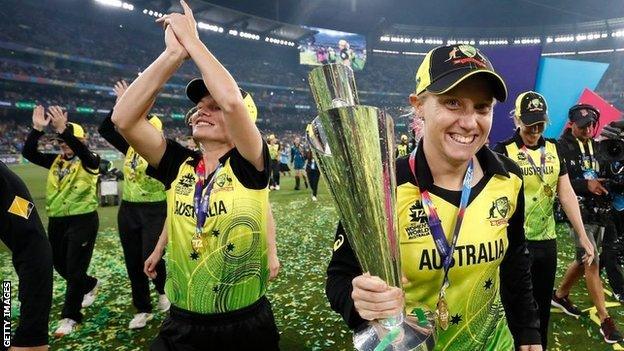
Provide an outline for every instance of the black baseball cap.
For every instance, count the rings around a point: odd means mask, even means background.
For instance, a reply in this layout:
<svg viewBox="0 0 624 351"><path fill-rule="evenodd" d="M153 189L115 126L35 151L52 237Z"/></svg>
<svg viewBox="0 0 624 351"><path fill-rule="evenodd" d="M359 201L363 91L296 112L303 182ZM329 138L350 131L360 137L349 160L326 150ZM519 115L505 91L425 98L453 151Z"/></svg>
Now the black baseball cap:
<svg viewBox="0 0 624 351"><path fill-rule="evenodd" d="M457 45L441 46L433 49L427 53L416 74L416 94L418 95L426 90L434 94L442 94L447 92L466 79L477 74L483 75L490 81L494 95L497 100L502 102L506 100L507 94L507 89L503 79L494 69L489 59L475 47L471 45Z"/></svg>
<svg viewBox="0 0 624 351"><path fill-rule="evenodd" d="M591 105L587 104L578 104L571 107L568 114L569 120L577 125L578 127L583 128L587 126L591 123L597 123L600 117L600 113L598 109Z"/></svg>
<svg viewBox="0 0 624 351"><path fill-rule="evenodd" d="M186 94L190 101L196 104L205 96L210 94L205 84L201 78L193 78L187 85L185 90ZM239 88L240 91L249 114L252 120L255 122L257 118L257 108L250 94L242 89Z"/></svg>
<svg viewBox="0 0 624 351"><path fill-rule="evenodd" d="M539 93L532 91L529 91L522 93L516 98L514 114L521 120L524 125L529 126L539 123L544 123L547 119L547 105L544 97Z"/></svg>

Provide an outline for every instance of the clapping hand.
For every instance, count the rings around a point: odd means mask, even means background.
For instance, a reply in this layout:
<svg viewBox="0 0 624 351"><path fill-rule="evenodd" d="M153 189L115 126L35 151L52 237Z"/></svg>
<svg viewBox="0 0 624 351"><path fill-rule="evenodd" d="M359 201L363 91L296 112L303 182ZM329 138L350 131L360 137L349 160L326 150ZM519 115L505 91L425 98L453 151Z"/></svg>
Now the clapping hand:
<svg viewBox="0 0 624 351"><path fill-rule="evenodd" d="M164 24L167 28L172 28L176 38L177 38L182 45L188 44L190 40L198 39L199 38L196 21L190 8L184 0L181 0L180 3L184 11L184 14L176 13L167 14L162 17L157 19L156 22Z"/></svg>
<svg viewBox="0 0 624 351"><path fill-rule="evenodd" d="M119 80L121 81L116 82L113 88L114 93L115 91L116 99L116 103L117 103L123 94L124 94L128 87L128 83L124 80Z"/></svg>
<svg viewBox="0 0 624 351"><path fill-rule="evenodd" d="M60 134L63 133L66 128L67 122L67 112L63 110L60 106L52 106L48 108L47 117L50 120L55 131Z"/></svg>
<svg viewBox="0 0 624 351"><path fill-rule="evenodd" d="M45 110L43 106L39 105L37 105L33 110L32 121L34 130L43 131L45 127L47 127L50 122L50 119L45 117Z"/></svg>

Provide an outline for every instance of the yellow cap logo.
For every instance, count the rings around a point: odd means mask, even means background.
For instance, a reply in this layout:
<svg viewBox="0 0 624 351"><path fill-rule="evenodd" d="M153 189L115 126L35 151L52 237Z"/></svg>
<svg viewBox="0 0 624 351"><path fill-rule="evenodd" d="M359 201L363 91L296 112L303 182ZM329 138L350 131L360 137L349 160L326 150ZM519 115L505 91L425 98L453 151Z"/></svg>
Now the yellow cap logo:
<svg viewBox="0 0 624 351"><path fill-rule="evenodd" d="M85 132L83 128L78 124L77 123L69 122L68 124L72 125L72 129L73 133L72 134L77 138L85 138Z"/></svg>

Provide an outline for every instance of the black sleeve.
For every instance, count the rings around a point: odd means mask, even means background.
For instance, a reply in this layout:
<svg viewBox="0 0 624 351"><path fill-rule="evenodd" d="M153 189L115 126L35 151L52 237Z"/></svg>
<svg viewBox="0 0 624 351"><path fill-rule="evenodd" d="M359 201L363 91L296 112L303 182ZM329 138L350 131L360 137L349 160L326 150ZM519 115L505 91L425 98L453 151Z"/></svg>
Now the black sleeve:
<svg viewBox="0 0 624 351"><path fill-rule="evenodd" d="M258 171L254 165L253 165L240 154L237 149L234 149L230 157L230 164L235 175L244 186L249 189L263 189L267 187L269 182L271 160L268 145L263 141L263 160L264 166L262 171Z"/></svg>
<svg viewBox="0 0 624 351"><path fill-rule="evenodd" d="M167 139L166 149L158 166L158 168L155 168L150 165L147 167L146 174L158 180L164 184L166 189L169 189L172 182L176 179L180 166L191 156L192 156L196 153L171 139Z"/></svg>
<svg viewBox="0 0 624 351"><path fill-rule="evenodd" d="M67 127L59 136L63 139L81 161L82 165L85 169L98 170L100 163L100 159L99 155L95 153L90 151L86 145L73 135L74 134Z"/></svg>
<svg viewBox="0 0 624 351"><path fill-rule="evenodd" d="M493 151L501 154L507 156L509 156L507 152L507 150L504 144L502 143L497 143L495 147L492 149Z"/></svg>
<svg viewBox="0 0 624 351"><path fill-rule="evenodd" d="M509 246L500 267L500 277L501 283L500 292L509 327L514 339L516 346L523 345L540 344L538 308L533 296L531 279L529 255L524 232L524 191L522 186L518 194L516 210L510 219L507 231Z"/></svg>
<svg viewBox="0 0 624 351"><path fill-rule="evenodd" d="M352 284L352 280L363 273L358 261L347 239L343 226L339 223L336 234L333 254L327 269L326 292L331 308L342 316L349 328L356 329L366 323L366 320L362 319L356 310L351 295L353 289Z"/></svg>
<svg viewBox="0 0 624 351"><path fill-rule="evenodd" d="M108 141L111 145L124 154L126 154L129 147L129 145L123 137L115 128L115 126L111 119L114 110L111 110L98 129L98 131L103 138Z"/></svg>
<svg viewBox="0 0 624 351"><path fill-rule="evenodd" d="M583 196L591 196L592 194L589 190L587 180L580 178L578 179L570 179L571 183L572 186L576 195Z"/></svg>
<svg viewBox="0 0 624 351"><path fill-rule="evenodd" d="M7 246L11 250L12 262L19 280L20 322L15 331L14 344L22 346L29 346L44 345L48 343L48 327L52 298L52 254L50 244L45 233L43 226L28 189L20 178L8 169L4 163L0 162L0 238Z"/></svg>
<svg viewBox="0 0 624 351"><path fill-rule="evenodd" d="M561 149L557 141L553 140L552 141L555 145L556 150L558 158L559 158L560 168L559 176L562 176L567 174L568 173L565 158L563 154L560 150Z"/></svg>
<svg viewBox="0 0 624 351"><path fill-rule="evenodd" d="M39 131L33 128L27 137L22 152L23 157L32 163L45 168L49 169L53 165L54 161L58 155L50 153L43 153L38 150L38 142L40 137L44 135L44 131Z"/></svg>
<svg viewBox="0 0 624 351"><path fill-rule="evenodd" d="M583 178L580 159L580 152L574 147L563 137L558 140L557 150L562 154L565 161L567 173L568 173L573 189L576 195L581 196L589 196L593 195L589 191L587 181Z"/></svg>

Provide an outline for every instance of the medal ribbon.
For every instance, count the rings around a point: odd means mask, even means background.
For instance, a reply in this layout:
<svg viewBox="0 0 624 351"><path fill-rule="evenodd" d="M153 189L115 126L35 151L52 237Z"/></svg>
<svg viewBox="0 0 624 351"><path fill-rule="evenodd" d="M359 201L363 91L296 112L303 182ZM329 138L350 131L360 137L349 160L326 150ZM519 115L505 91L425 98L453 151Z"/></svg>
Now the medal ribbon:
<svg viewBox="0 0 624 351"><path fill-rule="evenodd" d="M578 139L576 139L583 156L583 169L584 171L589 170L595 170L594 163L595 162L594 155L593 146L591 141L588 141L588 147L589 155L586 155L584 144Z"/></svg>
<svg viewBox="0 0 624 351"><path fill-rule="evenodd" d="M533 159L529 153L528 153L526 145L522 146L521 150L531 165L534 171L537 175L542 183L546 186L549 186L544 178L545 166L546 153L545 152L545 147L543 146L540 147L540 168L538 169Z"/></svg>
<svg viewBox="0 0 624 351"><path fill-rule="evenodd" d="M134 152L132 159L130 163L131 170L134 171L132 172L136 171L136 169L138 165L138 157L139 157L138 153Z"/></svg>
<svg viewBox="0 0 624 351"><path fill-rule="evenodd" d="M208 211L211 192L217 174L222 166L220 162L206 186L202 197L202 191L204 190L204 186L206 175L205 164L202 157L195 169L196 175L198 179L195 186L194 199L194 209L197 220L195 234L199 236L202 232L203 227L205 223Z"/></svg>
<svg viewBox="0 0 624 351"><path fill-rule="evenodd" d="M453 231L452 243L450 246L447 240L434 204L432 201L428 191L419 188L423 202L423 206L427 208L428 223L437 249L443 261L444 277L442 285L440 289L439 296L440 300L444 299L446 289L450 284L448 274L453 261L452 257L454 252L470 195L471 191L471 184L473 177L473 161L471 158L463 180L461 198L456 220ZM409 165L417 185L419 187L416 175L416 167L415 163L416 153L416 149L410 154L409 161Z"/></svg>

